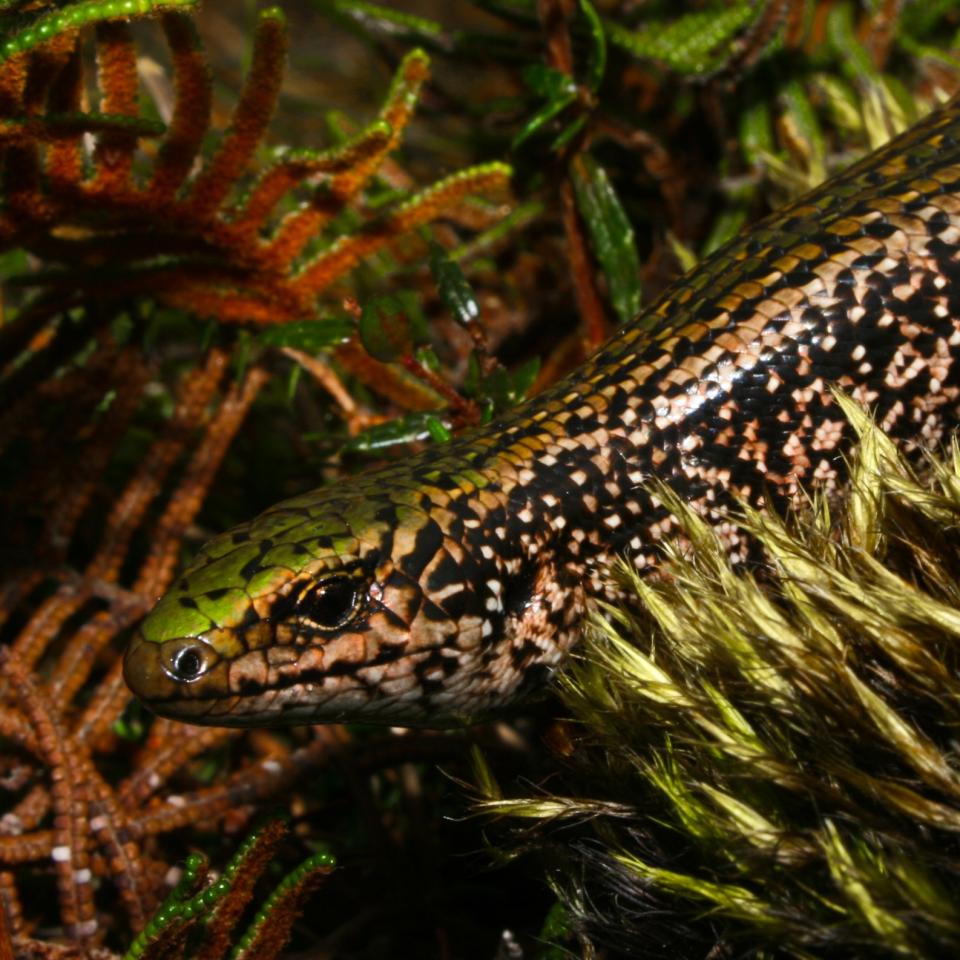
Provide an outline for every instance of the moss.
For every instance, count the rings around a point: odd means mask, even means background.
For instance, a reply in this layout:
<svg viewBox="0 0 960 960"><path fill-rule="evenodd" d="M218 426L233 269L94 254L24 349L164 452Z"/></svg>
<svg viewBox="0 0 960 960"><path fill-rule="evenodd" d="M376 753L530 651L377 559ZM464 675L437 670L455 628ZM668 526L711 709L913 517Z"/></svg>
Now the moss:
<svg viewBox="0 0 960 960"><path fill-rule="evenodd" d="M758 543L763 559L757 569L734 569L716 532L666 490L660 491L682 523L684 539L670 547L665 576L655 581L621 570L637 600L636 610L608 609L596 617L590 641L562 679L562 695L574 718L574 743L566 795L504 801L487 789L486 811L533 819L535 840L563 854L555 885L587 934L637 953L676 952L679 939L694 937L752 956L947 956L960 949L960 768L956 753L960 700L957 652L960 638L960 446L939 458L925 458L919 475L861 410L842 400L860 435L850 494L838 511L819 497L785 520L744 508L738 522Z"/></svg>

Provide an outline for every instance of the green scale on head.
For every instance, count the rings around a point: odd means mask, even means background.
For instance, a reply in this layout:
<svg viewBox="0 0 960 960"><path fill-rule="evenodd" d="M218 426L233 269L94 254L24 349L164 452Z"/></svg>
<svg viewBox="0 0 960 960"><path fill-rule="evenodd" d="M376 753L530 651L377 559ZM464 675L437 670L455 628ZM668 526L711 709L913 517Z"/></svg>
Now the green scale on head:
<svg viewBox="0 0 960 960"><path fill-rule="evenodd" d="M395 465L295 498L210 543L144 622L127 655L124 672L131 688L159 713L201 723L232 724L362 720L399 724L449 724L494 714L539 686L577 639L591 599L617 599L608 568L621 555L643 570L654 567L673 524L650 481L665 483L709 520L720 523L736 498L782 509L809 483L836 489L843 483L850 430L829 388L834 383L871 408L886 431L913 446L935 444L957 424L960 374L960 120L952 103L869 158L720 249L674 286L572 377L497 422ZM729 539L731 554L744 560L751 545Z"/></svg>

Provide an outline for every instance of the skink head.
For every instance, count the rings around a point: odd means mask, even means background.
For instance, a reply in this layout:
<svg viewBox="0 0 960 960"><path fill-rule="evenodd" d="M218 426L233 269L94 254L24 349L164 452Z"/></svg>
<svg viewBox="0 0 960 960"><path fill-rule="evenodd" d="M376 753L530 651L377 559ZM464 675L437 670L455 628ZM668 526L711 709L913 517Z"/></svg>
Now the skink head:
<svg viewBox="0 0 960 960"><path fill-rule="evenodd" d="M375 473L353 482L351 492L320 491L280 504L252 522L210 542L148 616L127 652L124 673L133 692L160 714L197 723L226 726L340 720L439 725L461 722L499 709L560 657L553 635L562 598L549 599L545 566L527 569L521 559L483 544L488 532L474 521L468 495L396 482L390 474Z"/></svg>

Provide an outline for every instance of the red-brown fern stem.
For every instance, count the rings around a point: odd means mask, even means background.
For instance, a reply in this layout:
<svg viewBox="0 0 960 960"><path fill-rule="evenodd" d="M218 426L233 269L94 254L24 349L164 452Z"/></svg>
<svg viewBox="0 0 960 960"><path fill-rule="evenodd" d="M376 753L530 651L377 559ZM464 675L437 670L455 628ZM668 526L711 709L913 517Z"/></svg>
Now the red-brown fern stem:
<svg viewBox="0 0 960 960"><path fill-rule="evenodd" d="M175 92L173 112L167 135L161 143L147 192L147 200L157 208L171 201L189 173L200 150L204 135L209 128L212 105L212 83L209 69L192 17L179 13L167 13L160 19L171 54Z"/></svg>
<svg viewBox="0 0 960 960"><path fill-rule="evenodd" d="M100 611L75 631L56 662L54 670L47 684L49 696L59 702L68 703L83 688L96 665L100 654L114 638L140 619L149 611L150 601L139 600L135 604L116 605L105 611Z"/></svg>
<svg viewBox="0 0 960 960"><path fill-rule="evenodd" d="M56 216L56 205L42 193L38 151L34 145L9 147L4 154L3 174L0 186L9 215L16 219L50 221ZM43 112L48 90L60 71L65 67L72 56L76 41L76 31L66 31L30 54L18 106L23 115L28 117Z"/></svg>
<svg viewBox="0 0 960 960"><path fill-rule="evenodd" d="M281 352L300 366L329 394L339 408L340 413L346 425L348 434L352 436L374 423L381 422L385 418L374 414L359 405L331 366L321 358L305 351L289 347L282 347Z"/></svg>
<svg viewBox="0 0 960 960"><path fill-rule="evenodd" d="M458 424L479 424L481 412L477 403L470 399L463 396L442 377L427 367L410 354L406 354L402 357L400 362L406 370L432 388L446 400L447 408Z"/></svg>
<svg viewBox="0 0 960 960"><path fill-rule="evenodd" d="M574 283L574 292L579 313L583 320L588 347L595 347L605 340L609 333L605 309L596 284L594 269L577 209L573 186L567 175L560 184L560 195L561 217L565 230L567 254Z"/></svg>
<svg viewBox="0 0 960 960"><path fill-rule="evenodd" d="M52 190L66 192L77 188L83 176L83 136L81 131L67 131L67 135L54 138L45 151L44 172ZM75 43L70 57L52 85L48 99L48 110L55 114L74 114L80 110L82 101L82 61L79 43Z"/></svg>
<svg viewBox="0 0 960 960"><path fill-rule="evenodd" d="M131 419L140 396L142 365L135 359L117 369L115 402L99 419L91 413L103 393L112 371L102 361L104 357L114 361L125 356L126 352L102 351L85 367L46 384L31 394L36 403L26 405L37 412L41 432L49 417L43 417L43 405L63 410L55 424L64 436L80 440L84 455L76 459L66 453L54 462L55 470L51 471L47 436L22 431L22 438L32 444L35 465L7 495L6 512L14 526L22 505L37 516L44 526L39 536L27 530L32 549L29 565L23 564L5 580L0 605L1 623L43 578L72 583L72 588L62 590L62 595L77 595L78 576L58 567L66 555L74 530L95 491L99 477ZM21 646L23 661L33 663L47 641L56 631L56 627L46 638L35 634L30 642L33 653Z"/></svg>
<svg viewBox="0 0 960 960"><path fill-rule="evenodd" d="M138 349L123 349L110 356L116 363L113 372L112 388L115 392L113 402L97 427L96 433L84 443L82 458L71 466L71 482L61 489L54 504L49 508L45 519L46 539L54 548L54 554L62 556L108 462L136 412L149 372Z"/></svg>
<svg viewBox="0 0 960 960"><path fill-rule="evenodd" d="M204 280L184 274L182 281L170 287L163 297L165 302L203 317L214 317L221 323L235 322L267 325L314 316L313 298L301 297L282 277L265 277L252 272L244 280L242 289L217 289Z"/></svg>
<svg viewBox="0 0 960 960"><path fill-rule="evenodd" d="M92 877L87 842L89 836L87 787L82 778L75 745L68 742L52 709L33 681L28 670L5 650L0 649L0 668L34 729L39 747L39 756L50 768L51 796L54 812L54 845L50 852L56 874L62 920L69 936L84 945L89 944L97 931L98 925L93 898Z"/></svg>
<svg viewBox="0 0 960 960"><path fill-rule="evenodd" d="M167 507L153 529L149 551L132 588L137 595L149 598L160 595L167 589L176 571L179 547L185 532L200 510L221 463L260 390L270 377L263 368L255 367L248 371L242 383L231 385L186 468L180 481L170 497Z"/></svg>
<svg viewBox="0 0 960 960"><path fill-rule="evenodd" d="M282 159L263 174L243 206L231 219L231 229L238 237L249 242L255 241L266 224L268 218L280 200L300 183L310 177L340 173L352 167L373 152L380 153L392 134L386 126L375 126L356 141L330 153L311 156L295 156Z"/></svg>
<svg viewBox="0 0 960 960"><path fill-rule="evenodd" d="M886 67L896 33L896 28L903 5L903 0L883 0L878 9L873 9L868 14L865 10L857 29L858 36L869 52L875 68L882 72Z"/></svg>
<svg viewBox="0 0 960 960"><path fill-rule="evenodd" d="M371 154L359 159L351 168L333 179L332 194L348 201L358 193L376 172L389 152L395 149L413 114L422 85L429 78L429 59L419 51L415 51L404 59L401 69L394 81L388 99L380 113L381 119L388 125L391 135L379 154Z"/></svg>
<svg viewBox="0 0 960 960"><path fill-rule="evenodd" d="M275 110L282 79L286 49L286 35L282 15L266 10L262 15L254 36L252 63L234 113L231 126L217 152L194 181L190 194L183 204L183 214L198 221L208 220L222 203L251 160L264 135Z"/></svg>
<svg viewBox="0 0 960 960"><path fill-rule="evenodd" d="M20 903L14 874L8 871L0 871L0 938L3 942L0 946L0 960L14 960L12 940L23 935L24 928L22 907Z"/></svg>
<svg viewBox="0 0 960 960"><path fill-rule="evenodd" d="M188 727L188 735L184 736L184 726L157 718L152 725L148 739L137 756L134 772L117 787L118 801L124 806L135 809L161 788L174 774L201 753L239 735L239 731L225 728L203 727Z"/></svg>
<svg viewBox="0 0 960 960"><path fill-rule="evenodd" d="M227 354L217 348L209 352L203 367L189 372L181 386L179 399L171 417L138 466L137 470L119 497L106 522L104 535L96 555L87 568L85 575L116 582L132 535L140 524L149 505L161 491L166 477L199 422L223 375L228 361Z"/></svg>
<svg viewBox="0 0 960 960"><path fill-rule="evenodd" d="M394 238L436 219L447 209L461 202L465 195L505 189L508 182L508 175L504 167L497 165L474 169L448 178L434 185L380 220L368 224L352 235L341 238L304 268L292 281L291 286L298 292L318 293L365 258L379 251Z"/></svg>
<svg viewBox="0 0 960 960"><path fill-rule="evenodd" d="M63 315L48 344L42 349L36 352L20 366L6 374L0 387L0 408L5 411L0 424L9 423L11 418L22 425L21 411L16 408L28 402L34 386L44 382L84 346L105 322L96 309L88 311L79 321L74 321Z"/></svg>
<svg viewBox="0 0 960 960"><path fill-rule="evenodd" d="M382 126L375 125L349 148L353 162L314 193L311 203L303 210L292 213L284 220L263 253L266 260L278 266L287 265L300 253L310 238L318 234L360 191L382 165L388 153L396 147L410 119L421 87L429 75L429 62L423 54L415 52L405 59L387 102L381 112Z"/></svg>
<svg viewBox="0 0 960 960"><path fill-rule="evenodd" d="M23 93L30 61L31 53L24 52L11 56L0 68L0 117L16 116L22 112Z"/></svg>
<svg viewBox="0 0 960 960"><path fill-rule="evenodd" d="M77 31L71 30L57 35L42 45L34 49L30 60L22 95L21 108L24 114L29 116L43 112L49 90L57 77L72 57L77 43Z"/></svg>
<svg viewBox="0 0 960 960"><path fill-rule="evenodd" d="M255 885L275 854L276 848L287 832L287 826L281 821L276 819L269 822L258 831L254 840L231 878L230 890L219 903L213 915L206 923L206 936L196 955L196 960L219 960L226 955L230 947L230 934L252 898Z"/></svg>
<svg viewBox="0 0 960 960"><path fill-rule="evenodd" d="M15 866L22 863L30 863L49 859L52 851L57 842L57 835L55 831L50 829L28 833L23 836L0 836L0 862L10 866Z"/></svg>
<svg viewBox="0 0 960 960"><path fill-rule="evenodd" d="M337 157L338 161L345 159L347 171L341 172L315 188L312 198L304 209L292 212L283 219L270 240L262 245L259 254L264 264L271 264L276 269L288 269L291 260L299 254L309 240L316 236L333 218L339 215L363 183L352 184L349 179L357 169L368 170L367 179L377 167L395 139L392 130L385 126L376 126ZM260 224L283 194L279 193L280 188L288 184L287 189L294 187L293 174L299 172L294 168L285 177L283 168L276 168L276 174L263 180L262 189L255 192L244 211L240 225L249 232Z"/></svg>
<svg viewBox="0 0 960 960"><path fill-rule="evenodd" d="M14 641L11 648L19 661L30 668L41 658L50 644L59 633L64 622L81 608L93 595L87 586L72 584L61 584L56 593L41 604L33 613L28 622Z"/></svg>
<svg viewBox="0 0 960 960"><path fill-rule="evenodd" d="M51 802L50 793L45 784L36 783L16 805L13 809L4 814L0 822L0 834L7 836L18 836L36 829L49 811Z"/></svg>
<svg viewBox="0 0 960 960"><path fill-rule="evenodd" d="M74 529L93 494L99 477L114 451L117 441L127 428L139 402L146 373L138 351L101 349L83 366L42 384L16 405L22 419L6 418L0 438L0 448L5 447L9 436L19 433L21 439L30 442L34 469L22 476L15 489L9 492L6 505L9 516L15 517L21 500L43 523L43 533L38 537L31 533L32 562L37 568L51 574L64 557ZM82 446L83 456L74 460L66 451L54 460L51 471L48 428L55 409L57 430L73 444ZM114 390L113 401L107 410L97 416L96 407L102 400L108 385Z"/></svg>
<svg viewBox="0 0 960 960"><path fill-rule="evenodd" d="M314 730L316 739L283 757L269 757L235 772L224 783L201 789L186 795L164 797L163 802L150 806L131 827L144 835L154 835L168 832L192 823L216 821L228 812L238 812L244 806L283 792L311 771L328 762L331 755L340 748L340 735L336 727L321 727Z"/></svg>
<svg viewBox="0 0 960 960"><path fill-rule="evenodd" d="M45 571L38 569L22 572L0 585L0 628L6 623L14 610L18 608L24 598L30 594L46 576Z"/></svg>
<svg viewBox="0 0 960 960"><path fill-rule="evenodd" d="M345 369L378 395L405 410L420 412L442 409L444 399L425 383L407 373L403 368L377 361L354 339L336 347L335 356Z"/></svg>
<svg viewBox="0 0 960 960"><path fill-rule="evenodd" d="M135 48L129 26L121 21L99 22L96 27L97 79L101 95L100 109L103 113L134 117L138 115L138 80ZM88 191L95 195L108 195L132 188L131 176L137 140L136 136L122 131L100 133L94 152L94 174Z"/></svg>
<svg viewBox="0 0 960 960"><path fill-rule="evenodd" d="M145 882L144 869L138 846L128 829L132 813L135 817L135 808L129 808L120 803L113 791L105 782L86 756L81 754L87 780L91 787L89 827L105 856L107 869L123 901L132 930L138 933L148 920L147 911L151 909L156 899Z"/></svg>
<svg viewBox="0 0 960 960"><path fill-rule="evenodd" d="M784 42L786 46L795 48L803 44L807 7L805 0L790 0L788 8L784 33Z"/></svg>
<svg viewBox="0 0 960 960"><path fill-rule="evenodd" d="M15 710L0 706L0 736L16 743L35 754L38 749L38 744L33 730L23 714Z"/></svg>
<svg viewBox="0 0 960 960"><path fill-rule="evenodd" d="M130 700L131 694L123 678L123 667L122 658L118 658L97 687L89 703L83 711L72 732L73 739L77 742L89 744L92 751L97 751L104 742L112 742L112 727Z"/></svg>
<svg viewBox="0 0 960 960"><path fill-rule="evenodd" d="M281 955L290 938L293 925L299 917L307 900L322 886L334 869L333 865L314 863L310 868L300 873L294 882L286 885L271 898L269 911L258 924L250 940L234 955L237 960L271 960Z"/></svg>

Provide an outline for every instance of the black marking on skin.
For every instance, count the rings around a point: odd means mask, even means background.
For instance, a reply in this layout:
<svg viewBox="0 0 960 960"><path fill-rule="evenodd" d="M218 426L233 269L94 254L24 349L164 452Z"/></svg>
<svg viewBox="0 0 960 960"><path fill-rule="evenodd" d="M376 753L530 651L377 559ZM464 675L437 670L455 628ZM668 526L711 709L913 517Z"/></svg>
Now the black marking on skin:
<svg viewBox="0 0 960 960"><path fill-rule="evenodd" d="M426 589L431 592L437 592L454 583L462 582L462 571L459 563L448 553L444 553L444 555L431 571L427 578Z"/></svg>
<svg viewBox="0 0 960 960"><path fill-rule="evenodd" d="M509 577L505 585L503 600L504 614L509 617L520 617L532 601L537 579L537 569L530 567Z"/></svg>
<svg viewBox="0 0 960 960"><path fill-rule="evenodd" d="M428 597L424 597L422 607L420 613L427 619L433 622L445 622L449 620L449 614Z"/></svg>
<svg viewBox="0 0 960 960"><path fill-rule="evenodd" d="M468 601L472 594L467 588L451 594L443 598L439 603L446 612L448 618L455 620L460 619L465 613L467 609Z"/></svg>
<svg viewBox="0 0 960 960"><path fill-rule="evenodd" d="M187 609L198 609L198 605L195 599L189 596L180 596L178 600L179 605Z"/></svg>

